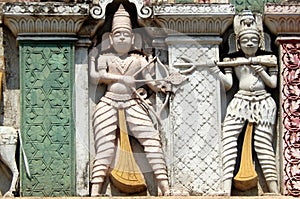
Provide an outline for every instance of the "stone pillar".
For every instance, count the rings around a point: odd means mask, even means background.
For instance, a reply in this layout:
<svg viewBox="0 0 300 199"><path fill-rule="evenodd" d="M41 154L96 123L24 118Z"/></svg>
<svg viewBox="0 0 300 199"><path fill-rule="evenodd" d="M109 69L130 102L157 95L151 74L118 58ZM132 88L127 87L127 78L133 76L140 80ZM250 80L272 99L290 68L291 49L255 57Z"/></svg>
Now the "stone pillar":
<svg viewBox="0 0 300 199"><path fill-rule="evenodd" d="M220 84L218 80L207 68L198 67L187 75L188 81L181 86L172 100L170 108L170 130L167 132L168 148L171 152L169 161L171 185L175 188L186 189L193 195L211 194L221 191L222 187L221 181L222 177L221 138L221 111ZM221 41L220 37L203 36L199 37L175 36L171 36L166 39L169 49L169 62L172 70L177 69L173 66L182 62L181 57L185 57L190 59L196 63L205 63L209 61L217 60L219 56L218 47Z"/></svg>
<svg viewBox="0 0 300 199"><path fill-rule="evenodd" d="M218 79L209 71L207 67L203 66L182 74L187 76L188 80L180 86L170 104L170 110L169 121L165 137L167 145L166 150L169 175L172 188L187 191L191 195L213 195L218 194L223 191L222 182L222 163L221 140L221 116L222 112L221 99L222 88ZM168 35L165 41L168 46L170 72L174 70L183 72L188 68L180 68L180 64L187 65L187 58L191 63L189 67L194 63L204 65L208 62L212 62L219 59L219 44L223 41L220 37L232 22L234 13L234 7L224 4L220 5L214 4L201 4L187 5L164 5L155 7L154 12L154 20L162 26Z"/></svg>
<svg viewBox="0 0 300 199"><path fill-rule="evenodd" d="M270 4L265 6L265 24L277 37L277 43L279 47L280 85L280 101L279 114L281 145L280 165L281 183L282 193L285 195L300 196L299 188L300 184L299 172L300 162L300 148L299 144L300 140L300 96L299 89L300 81L299 77L300 71L300 55L299 51L300 47L300 37L291 35L300 35L300 29L299 25L300 17L300 3L296 4Z"/></svg>
<svg viewBox="0 0 300 199"><path fill-rule="evenodd" d="M23 163L23 155L20 159L20 196L71 196L77 195L76 185L78 182L77 171L80 166L81 160L76 158L76 141L77 139L75 130L76 108L76 102L74 96L76 91L76 87L74 79L75 75L74 61L75 51L75 44L77 40L76 34L79 30L83 22L88 15L88 5L84 4L76 4L68 5L61 3L16 3L12 4L5 4L3 8L4 18L4 22L18 40L20 63L21 117L20 128L24 147L28 160L29 169L31 174L31 179L25 171L25 163Z"/></svg>
<svg viewBox="0 0 300 199"><path fill-rule="evenodd" d="M76 191L77 195L82 196L89 196L89 183L90 179L89 176L90 152L89 131L90 127L89 102L89 84L88 61L88 48L92 42L87 38L82 38L77 41L76 45L75 54L75 86L74 88L75 94L73 95L76 103L75 108L75 118L76 140L76 159L79 160L76 164Z"/></svg>
<svg viewBox="0 0 300 199"><path fill-rule="evenodd" d="M299 156L300 147L298 143L300 142L300 92L299 94L300 86L299 88L300 80L298 74L300 74L300 56L299 52L300 44L300 37L278 37L277 40L279 43L280 55L281 77L280 79L281 83L281 109L280 114L281 120L281 127L283 142L282 141L283 152L282 162L283 180L283 193L286 195L299 196L300 193L297 187L300 185L300 180L297 176L299 175L299 170L294 168L299 168L300 164L300 160Z"/></svg>

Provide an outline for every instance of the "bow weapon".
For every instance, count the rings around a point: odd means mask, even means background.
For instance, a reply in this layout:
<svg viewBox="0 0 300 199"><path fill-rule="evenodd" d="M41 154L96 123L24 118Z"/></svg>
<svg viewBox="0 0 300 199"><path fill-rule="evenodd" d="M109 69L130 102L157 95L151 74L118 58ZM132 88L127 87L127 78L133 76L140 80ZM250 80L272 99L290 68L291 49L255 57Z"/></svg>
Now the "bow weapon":
<svg viewBox="0 0 300 199"><path fill-rule="evenodd" d="M148 104L144 98L137 91L134 87L131 87L132 90L154 115L156 118L159 124L161 125L161 120L160 116L163 110L167 104L171 95L171 94L177 92L174 90L172 90L172 86L177 86L179 85L187 79L187 77L178 72L169 73L168 69L166 67L160 60L159 58L158 58L159 54L159 52L149 63L139 69L133 76L134 77L145 69L151 64L155 61L157 61L159 67L160 65L164 71L166 75L167 76L160 79L151 79L135 80L135 82L142 82L146 83L148 82L163 83L167 83L166 85L161 88L161 90L165 92L166 96L164 101L158 112L157 112L150 106Z"/></svg>

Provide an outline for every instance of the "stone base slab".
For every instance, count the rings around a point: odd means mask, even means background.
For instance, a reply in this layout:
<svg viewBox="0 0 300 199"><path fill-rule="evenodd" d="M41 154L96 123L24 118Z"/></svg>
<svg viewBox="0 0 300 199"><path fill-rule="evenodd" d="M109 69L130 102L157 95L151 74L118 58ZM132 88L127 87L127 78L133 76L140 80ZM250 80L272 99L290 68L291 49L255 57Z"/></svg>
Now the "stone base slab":
<svg viewBox="0 0 300 199"><path fill-rule="evenodd" d="M123 197L125 196L115 197L20 197L20 199L88 199L86 198L93 199L294 199L294 197L290 196L277 196L267 195L265 196L166 196L162 197L148 196L129 196ZM18 197L15 199L19 199Z"/></svg>

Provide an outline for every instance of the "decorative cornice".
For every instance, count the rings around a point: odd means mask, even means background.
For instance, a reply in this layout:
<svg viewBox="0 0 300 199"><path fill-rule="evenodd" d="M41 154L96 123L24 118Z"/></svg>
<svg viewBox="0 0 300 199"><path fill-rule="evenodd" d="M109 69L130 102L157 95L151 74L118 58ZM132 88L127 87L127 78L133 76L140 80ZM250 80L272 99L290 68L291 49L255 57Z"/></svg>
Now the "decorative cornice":
<svg viewBox="0 0 300 199"><path fill-rule="evenodd" d="M52 34L50 35L59 34L67 35L70 34L76 34L80 29L84 21L89 15L89 5L85 4L68 4L52 2L50 3L42 3L28 2L26 3L8 3L3 6L4 24L8 26L14 35L16 36L20 34Z"/></svg>
<svg viewBox="0 0 300 199"><path fill-rule="evenodd" d="M265 14L282 14L299 15L300 13L300 3L298 4L266 4L264 10L265 10Z"/></svg>
<svg viewBox="0 0 300 199"><path fill-rule="evenodd" d="M295 35L296 34L300 34L300 3L298 4L267 4L265 5L264 20L265 23L272 33L279 35L280 34L284 35L291 34Z"/></svg>
<svg viewBox="0 0 300 199"><path fill-rule="evenodd" d="M209 34L220 35L224 33L228 27L232 24L235 11L234 6L227 4L170 4L166 5L154 6L154 19L162 28L166 29L167 32L172 33L177 32L189 34Z"/></svg>
<svg viewBox="0 0 300 199"><path fill-rule="evenodd" d="M103 19L105 18L105 14L106 6L114 1L112 0L99 0L98 4L100 5L94 6L93 6L90 11L92 17L96 19ZM145 19L151 17L153 12L151 8L147 6L144 5L144 1L142 0L127 0L130 2L135 4L137 10L138 16L139 17L143 19Z"/></svg>
<svg viewBox="0 0 300 199"><path fill-rule="evenodd" d="M6 15L18 15L22 14L29 15L84 15L88 14L89 9L89 5L87 4L69 4L54 2L43 3L35 2L25 2L23 3L6 3L3 7L3 13Z"/></svg>
<svg viewBox="0 0 300 199"><path fill-rule="evenodd" d="M210 15L218 15L235 14L235 10L233 5L227 4L165 4L161 5L158 5L153 7L154 14L155 16L174 15L188 16L193 15L201 16L205 14L205 15L209 14Z"/></svg>

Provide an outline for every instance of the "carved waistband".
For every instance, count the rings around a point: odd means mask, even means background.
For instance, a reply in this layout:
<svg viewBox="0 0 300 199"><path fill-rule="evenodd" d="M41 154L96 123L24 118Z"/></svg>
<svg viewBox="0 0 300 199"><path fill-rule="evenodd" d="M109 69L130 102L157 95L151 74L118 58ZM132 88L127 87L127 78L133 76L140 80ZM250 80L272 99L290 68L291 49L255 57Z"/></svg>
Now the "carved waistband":
<svg viewBox="0 0 300 199"><path fill-rule="evenodd" d="M132 95L126 94L118 94L111 92L106 92L105 97L106 97L113 100L120 101L127 101L134 98Z"/></svg>
<svg viewBox="0 0 300 199"><path fill-rule="evenodd" d="M254 91L250 91L240 90L234 95L234 97L247 100L250 101L260 101L260 100L268 98L268 97L272 95L271 94L266 92L265 90Z"/></svg>

